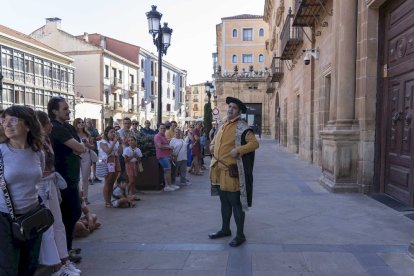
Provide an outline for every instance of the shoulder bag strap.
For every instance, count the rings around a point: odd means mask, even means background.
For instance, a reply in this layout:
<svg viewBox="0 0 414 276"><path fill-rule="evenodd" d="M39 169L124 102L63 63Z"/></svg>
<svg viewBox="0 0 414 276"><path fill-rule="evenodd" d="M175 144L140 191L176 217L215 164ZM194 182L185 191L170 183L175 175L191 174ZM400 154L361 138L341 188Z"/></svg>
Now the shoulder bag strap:
<svg viewBox="0 0 414 276"><path fill-rule="evenodd" d="M184 142L182 139L181 143L182 141L181 146L178 152L177 153L177 157L180 152L183 146Z"/></svg>
<svg viewBox="0 0 414 276"><path fill-rule="evenodd" d="M217 161L225 166L225 167L229 168L229 165L226 164L214 156L213 152L212 155Z"/></svg>
<svg viewBox="0 0 414 276"><path fill-rule="evenodd" d="M6 204L9 210L9 213L13 221L14 220L16 219L14 208L11 197L7 188L7 183L5 182L4 175L4 165L3 158L1 150L0 151L0 184L2 191L3 191Z"/></svg>

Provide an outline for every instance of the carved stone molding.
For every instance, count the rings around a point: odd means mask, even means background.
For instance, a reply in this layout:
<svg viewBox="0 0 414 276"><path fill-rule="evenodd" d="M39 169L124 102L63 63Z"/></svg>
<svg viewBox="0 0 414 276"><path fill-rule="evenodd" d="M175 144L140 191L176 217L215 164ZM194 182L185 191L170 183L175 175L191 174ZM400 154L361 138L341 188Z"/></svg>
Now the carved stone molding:
<svg viewBox="0 0 414 276"><path fill-rule="evenodd" d="M284 11L284 1L282 0L280 2L280 4L277 10L276 15L276 26L280 27L279 26L280 24L281 23Z"/></svg>
<svg viewBox="0 0 414 276"><path fill-rule="evenodd" d="M388 1L390 0L365 0L366 4L369 8L373 8L376 9L378 8L383 4Z"/></svg>

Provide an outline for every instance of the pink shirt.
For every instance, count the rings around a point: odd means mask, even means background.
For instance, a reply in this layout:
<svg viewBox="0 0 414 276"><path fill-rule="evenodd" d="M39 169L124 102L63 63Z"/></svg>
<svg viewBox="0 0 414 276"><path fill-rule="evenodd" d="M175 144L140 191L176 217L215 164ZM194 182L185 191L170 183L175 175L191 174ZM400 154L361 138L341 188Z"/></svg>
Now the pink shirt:
<svg viewBox="0 0 414 276"><path fill-rule="evenodd" d="M170 149L161 149L156 146L156 155L157 159L159 159L165 157L170 157L172 152L172 150ZM160 144L165 146L169 146L169 143L165 135L163 135L160 133L159 133L154 136L154 143L156 144Z"/></svg>

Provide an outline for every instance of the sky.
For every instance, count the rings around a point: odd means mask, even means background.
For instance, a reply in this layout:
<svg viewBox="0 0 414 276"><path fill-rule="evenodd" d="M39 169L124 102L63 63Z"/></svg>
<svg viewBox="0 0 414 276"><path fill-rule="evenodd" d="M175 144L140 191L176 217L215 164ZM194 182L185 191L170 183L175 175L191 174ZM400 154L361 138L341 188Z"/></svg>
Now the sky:
<svg viewBox="0 0 414 276"><path fill-rule="evenodd" d="M45 18L57 17L62 19L61 29L73 35L80 35L84 33L97 33L136 45L156 54L157 50L152 41L152 37L148 32L148 25L145 13L151 10L151 5L156 5L158 11L163 14L161 22L167 22L169 27L173 29L171 44L164 59L180 69L187 70L188 75L187 80L188 85L202 83L210 79L213 72L212 65L212 53L216 51L215 26L221 22L221 18L243 14L263 15L264 5L265 0L114 0L17 0L11 1L1 0L1 7L0 24L28 35L45 24Z"/></svg>

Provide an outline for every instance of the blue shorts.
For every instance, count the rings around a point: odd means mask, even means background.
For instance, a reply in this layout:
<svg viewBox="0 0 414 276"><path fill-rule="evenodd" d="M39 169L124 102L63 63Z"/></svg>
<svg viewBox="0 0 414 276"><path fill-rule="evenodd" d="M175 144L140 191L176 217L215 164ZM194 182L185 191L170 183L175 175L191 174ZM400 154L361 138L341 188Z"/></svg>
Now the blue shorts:
<svg viewBox="0 0 414 276"><path fill-rule="evenodd" d="M171 158L169 157L163 157L158 160L159 162L159 163L163 169L171 169Z"/></svg>

